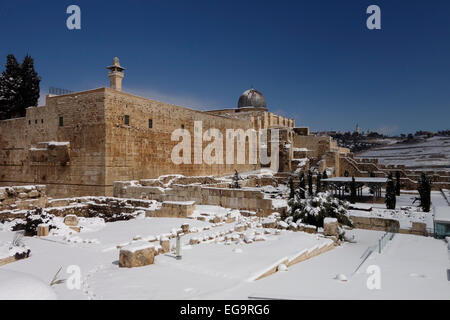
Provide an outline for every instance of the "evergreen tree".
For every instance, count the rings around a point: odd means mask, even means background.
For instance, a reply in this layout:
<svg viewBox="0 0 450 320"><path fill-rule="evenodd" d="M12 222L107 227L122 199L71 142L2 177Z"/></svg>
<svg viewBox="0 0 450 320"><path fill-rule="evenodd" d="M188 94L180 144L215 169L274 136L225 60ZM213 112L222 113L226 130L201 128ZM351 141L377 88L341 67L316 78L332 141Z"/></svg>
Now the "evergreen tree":
<svg viewBox="0 0 450 320"><path fill-rule="evenodd" d="M20 94L22 83L20 66L13 54L7 55L7 61L5 65L5 69L2 73L0 77L0 115L1 119L7 119L16 116L19 106L23 104Z"/></svg>
<svg viewBox="0 0 450 320"><path fill-rule="evenodd" d="M294 199L295 195L295 188L294 183L292 177L289 177L289 182L288 182L290 190L289 199L289 200Z"/></svg>
<svg viewBox="0 0 450 320"><path fill-rule="evenodd" d="M13 54L7 56L5 68L0 77L0 119L5 119L25 116L27 107L36 106L38 102L40 89L39 88L40 78L34 69L34 62L32 57L27 55L20 66Z"/></svg>
<svg viewBox="0 0 450 320"><path fill-rule="evenodd" d="M299 195L300 199L304 199L306 198L305 195L306 189L305 176L303 172L302 172L300 176L299 191Z"/></svg>
<svg viewBox="0 0 450 320"><path fill-rule="evenodd" d="M418 182L419 184L418 189L420 197L420 205L422 209L425 213L430 211L431 203L431 195L432 183L431 178L427 177L423 172L420 177Z"/></svg>
<svg viewBox="0 0 450 320"><path fill-rule="evenodd" d="M386 190L385 201L387 209L395 209L396 204L396 200L395 187L393 179L392 174L389 174L388 179Z"/></svg>
<svg viewBox="0 0 450 320"><path fill-rule="evenodd" d="M312 196L313 194L313 182L312 173L310 169L308 172L307 179L308 177L308 190L309 196Z"/></svg>
<svg viewBox="0 0 450 320"><path fill-rule="evenodd" d="M401 188L400 176L400 172L398 171L396 171L396 187L395 185L396 191L396 195L399 196L400 196Z"/></svg>
<svg viewBox="0 0 450 320"><path fill-rule="evenodd" d="M323 181L322 184L322 188L324 191L328 190L328 183L325 181ZM328 176L326 171L325 169L322 175L322 180L328 179Z"/></svg>
<svg viewBox="0 0 450 320"><path fill-rule="evenodd" d="M371 195L372 193L372 196L375 192L372 186L369 186L369 191ZM371 171L369 175L371 177L375 177L375 176L374 172Z"/></svg>
<svg viewBox="0 0 450 320"><path fill-rule="evenodd" d="M316 179L316 194L320 193L321 192L322 192L321 184L321 180L322 176L320 172L318 172Z"/></svg>
<svg viewBox="0 0 450 320"><path fill-rule="evenodd" d="M352 180L350 186L351 195L350 196L350 203L352 203L352 204L356 203L356 183L355 178L356 177L352 176Z"/></svg>
<svg viewBox="0 0 450 320"><path fill-rule="evenodd" d="M240 185L239 180L241 180L239 175L236 169L235 172L235 173L232 179L233 183L232 181L231 188L240 188Z"/></svg>
<svg viewBox="0 0 450 320"><path fill-rule="evenodd" d="M32 57L27 54L24 59L21 65L21 69L22 83L21 87L20 94L23 100L23 104L18 111L21 116L25 116L26 112L25 109L32 106L37 106L40 93L40 89L39 85L41 80L37 73L34 69L34 61Z"/></svg>

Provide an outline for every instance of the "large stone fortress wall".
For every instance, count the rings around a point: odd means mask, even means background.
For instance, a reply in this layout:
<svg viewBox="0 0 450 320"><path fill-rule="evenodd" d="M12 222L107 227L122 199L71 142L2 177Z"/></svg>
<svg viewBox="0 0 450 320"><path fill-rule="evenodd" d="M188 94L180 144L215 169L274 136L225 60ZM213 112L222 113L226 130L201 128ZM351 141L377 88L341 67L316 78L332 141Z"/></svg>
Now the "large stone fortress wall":
<svg viewBox="0 0 450 320"><path fill-rule="evenodd" d="M62 96L47 97L46 106L28 108L24 118L0 121L0 185L41 184L47 185L48 194L53 196L82 195L86 194L97 195L105 194L105 144L104 89L98 89Z"/></svg>
<svg viewBox="0 0 450 320"><path fill-rule="evenodd" d="M57 96L47 96L45 106L27 108L26 117L0 121L0 186L45 184L50 197L60 197L112 195L114 182L155 178L167 174L181 174L187 176L219 176L232 174L236 170L241 173L259 169L259 150L256 151L256 163L249 162L249 141L245 135L234 138L234 163L227 163L227 129L234 129L262 131L271 128L279 129L279 166L273 167L286 174L298 168L298 164L309 160L309 165L316 165L321 170L331 166L339 173L339 155L348 151L338 147L330 137L317 137L301 128L295 128L294 120L269 112L263 94L253 88L246 91L239 97L237 108L202 112L132 95L121 91L124 70L116 57L109 69L111 88L103 88ZM202 152L215 138L209 133L209 129L218 129L223 137L223 163L196 163L194 153L197 148ZM171 160L172 149L182 141L171 141L171 135L177 129L183 129L190 133L191 163L176 164ZM238 142L245 138L245 164L238 164ZM203 137L210 140L194 139L201 132L195 132L194 121L201 121ZM263 149L270 152L273 140L270 131Z"/></svg>
<svg viewBox="0 0 450 320"><path fill-rule="evenodd" d="M237 170L241 172L249 171L259 168L259 165L251 164L237 164L237 144L235 143L234 164L226 164L225 158L226 154L226 129L241 129L246 130L252 128L251 123L247 121L227 118L139 97L107 88L105 92L106 135L106 183L108 187L108 194L111 194L114 181L135 179L155 178L165 174L182 174L188 176L213 175L223 175L230 174ZM208 129L214 128L219 130L224 138L223 151L223 164L208 164L203 161L200 165L194 163L194 121L202 121L202 133L208 135ZM172 149L180 142L171 140L172 131L183 128L189 132L191 139L191 164L174 164L171 158ZM125 115L129 116L129 125L124 124ZM201 151L211 142L203 141ZM246 159L248 159L248 141L246 147ZM152 128L149 128L149 119L152 123Z"/></svg>
<svg viewBox="0 0 450 320"><path fill-rule="evenodd" d="M25 118L0 121L0 185L37 184L46 184L50 196L111 195L114 181L135 179L154 178L167 173L180 173L186 175L221 175L233 173L235 169L240 172L254 170L260 166L252 164L187 164L175 165L171 159L171 151L178 141L171 141L171 133L182 126L191 133L191 159L194 160L194 121L202 121L204 132L209 128L219 129L225 138L225 129L247 129L252 127L248 121L226 118L135 96L108 88L102 88L94 90L47 98L46 106L28 108ZM129 118L129 126L124 123L126 114ZM153 121L149 129L149 119ZM203 142L204 147L210 142ZM224 143L224 156L226 151Z"/></svg>

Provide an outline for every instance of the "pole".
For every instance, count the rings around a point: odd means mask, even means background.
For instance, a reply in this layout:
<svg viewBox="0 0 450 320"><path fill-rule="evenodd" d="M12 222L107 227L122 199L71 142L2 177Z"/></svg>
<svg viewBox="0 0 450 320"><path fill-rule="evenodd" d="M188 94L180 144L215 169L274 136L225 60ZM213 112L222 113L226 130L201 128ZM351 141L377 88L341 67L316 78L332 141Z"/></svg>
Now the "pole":
<svg viewBox="0 0 450 320"><path fill-rule="evenodd" d="M181 238L180 234L177 234L176 243L176 258L177 260L181 260L182 259L181 252Z"/></svg>

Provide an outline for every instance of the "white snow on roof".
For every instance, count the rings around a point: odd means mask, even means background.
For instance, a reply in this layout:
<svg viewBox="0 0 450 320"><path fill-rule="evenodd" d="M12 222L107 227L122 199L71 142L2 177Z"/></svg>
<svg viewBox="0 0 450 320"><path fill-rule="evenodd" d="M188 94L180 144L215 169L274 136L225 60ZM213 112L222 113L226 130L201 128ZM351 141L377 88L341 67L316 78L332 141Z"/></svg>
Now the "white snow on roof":
<svg viewBox="0 0 450 320"><path fill-rule="evenodd" d="M355 181L357 182L372 183L385 183L389 180L387 178L369 177L355 177ZM350 182L352 181L352 177L333 177L335 178L322 179L322 181L335 182Z"/></svg>
<svg viewBox="0 0 450 320"><path fill-rule="evenodd" d="M450 206L435 206L434 209L434 222L443 222L450 223Z"/></svg>

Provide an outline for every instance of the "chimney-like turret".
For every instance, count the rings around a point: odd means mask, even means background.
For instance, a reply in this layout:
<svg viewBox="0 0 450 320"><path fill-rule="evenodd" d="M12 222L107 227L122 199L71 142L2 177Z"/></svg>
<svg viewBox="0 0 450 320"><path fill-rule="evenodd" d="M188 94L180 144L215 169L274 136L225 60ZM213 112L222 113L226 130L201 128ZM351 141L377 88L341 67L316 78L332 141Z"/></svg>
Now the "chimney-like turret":
<svg viewBox="0 0 450 320"><path fill-rule="evenodd" d="M122 81L124 77L124 72L122 72L126 69L120 66L119 58L115 57L113 60L113 65L106 67L110 70L108 74L108 75L110 79L110 88L114 89L115 90L122 91Z"/></svg>

